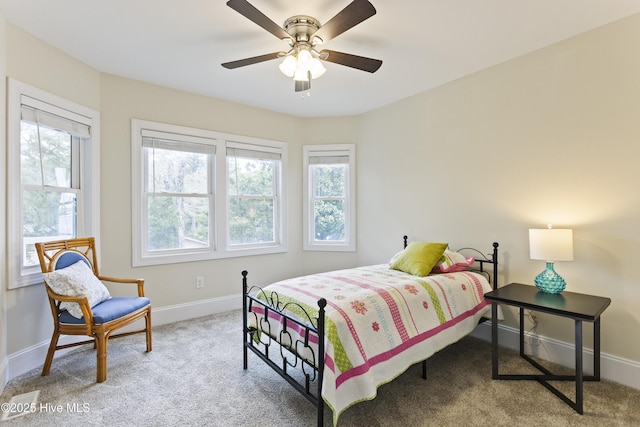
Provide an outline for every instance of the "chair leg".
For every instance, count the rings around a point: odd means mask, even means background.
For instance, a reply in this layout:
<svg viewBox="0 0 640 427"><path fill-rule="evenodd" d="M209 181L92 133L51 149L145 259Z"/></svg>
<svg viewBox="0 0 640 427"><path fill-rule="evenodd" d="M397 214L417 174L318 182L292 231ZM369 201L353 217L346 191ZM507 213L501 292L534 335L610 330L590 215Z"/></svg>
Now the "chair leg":
<svg viewBox="0 0 640 427"><path fill-rule="evenodd" d="M45 376L49 375L50 369L56 349L58 341L60 334L56 329L53 334L51 339L50 344L41 375Z"/></svg>
<svg viewBox="0 0 640 427"><path fill-rule="evenodd" d="M106 381L107 367L107 346L108 340L104 332L96 335L95 339L97 351L96 350L97 364L97 382L100 383Z"/></svg>
<svg viewBox="0 0 640 427"><path fill-rule="evenodd" d="M151 353L152 349L152 337L151 316L151 310L148 310L146 316L145 316L146 338L146 351Z"/></svg>

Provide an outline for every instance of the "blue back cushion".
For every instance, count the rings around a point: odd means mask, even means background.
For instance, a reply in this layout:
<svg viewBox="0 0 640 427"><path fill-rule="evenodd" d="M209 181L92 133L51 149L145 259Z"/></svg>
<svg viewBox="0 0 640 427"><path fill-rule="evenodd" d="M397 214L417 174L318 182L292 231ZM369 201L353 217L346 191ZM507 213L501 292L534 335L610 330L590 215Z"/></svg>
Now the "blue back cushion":
<svg viewBox="0 0 640 427"><path fill-rule="evenodd" d="M79 261L83 261L91 268L92 268L90 263L85 256L80 253L76 251L67 251L64 252L56 258L55 263L54 270L57 270L68 267L74 264Z"/></svg>

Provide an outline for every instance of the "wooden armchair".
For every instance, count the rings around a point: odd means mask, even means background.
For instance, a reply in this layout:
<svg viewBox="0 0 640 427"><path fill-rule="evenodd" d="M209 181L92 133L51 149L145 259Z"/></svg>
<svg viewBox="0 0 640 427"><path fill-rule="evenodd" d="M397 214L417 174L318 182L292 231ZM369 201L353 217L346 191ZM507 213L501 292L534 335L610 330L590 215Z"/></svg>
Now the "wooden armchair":
<svg viewBox="0 0 640 427"><path fill-rule="evenodd" d="M54 330L42 372L42 376L48 376L55 351L93 342L97 352L97 383L106 381L107 365L107 344L110 338L146 332L146 352L152 351L151 312L150 300L144 296L144 279L127 279L102 276L99 272L94 237L35 243L54 322ZM92 305L93 293L85 286L103 286L100 281L124 284L137 284L137 296L125 297L111 297L105 287L106 295L101 302ZM59 335L85 335L93 339L65 345L58 345ZM144 329L111 335L117 330L143 317L145 321ZM64 289L66 295L54 292L54 289ZM87 270L78 275L73 272ZM60 288L60 282L66 282ZM69 288L63 287L70 284Z"/></svg>

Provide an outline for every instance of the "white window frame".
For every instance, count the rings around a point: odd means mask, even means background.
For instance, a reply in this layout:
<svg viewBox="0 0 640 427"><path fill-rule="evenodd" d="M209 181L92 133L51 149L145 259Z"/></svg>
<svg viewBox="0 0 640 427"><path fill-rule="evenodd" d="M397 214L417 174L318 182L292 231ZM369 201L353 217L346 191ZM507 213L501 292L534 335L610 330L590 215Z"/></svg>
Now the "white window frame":
<svg viewBox="0 0 640 427"><path fill-rule="evenodd" d="M303 250L312 251L337 251L352 252L356 251L356 157L355 144L327 144L323 145L303 145ZM338 242L334 241L318 241L313 238L314 223L315 223L313 204L314 203L311 174L311 157L329 157L332 156L348 156L348 170L345 192L345 241Z"/></svg>
<svg viewBox="0 0 640 427"><path fill-rule="evenodd" d="M282 208L281 200L283 199L279 184L282 180L283 174L282 161L279 166L274 171L273 194L271 197L274 201L274 242L256 243L232 244L230 235L231 230L229 226L225 228L226 233L225 236L228 242L227 247L229 251L248 250L253 248L257 248L273 246L278 246L281 240L281 236L283 225L278 219ZM237 141L227 141L227 159L225 160L227 169L225 188L227 188L230 172L228 158L236 152L246 152L241 157L259 159L282 158L282 152L281 148L262 145L249 144ZM227 203L229 203L233 197L227 192ZM230 218L228 209L226 218Z"/></svg>
<svg viewBox="0 0 640 427"><path fill-rule="evenodd" d="M208 259L208 254L213 248L215 239L211 232L215 230L215 214L213 173L215 169L215 162L217 141L202 136L179 134L163 131L143 129L139 130L142 138L141 161L142 173L140 177L141 181L141 196L138 202L134 202L134 209L140 208L140 254L142 259L161 258L165 256L170 258L174 257L178 258L188 256L189 260ZM206 246L200 248L176 249L157 251L150 251L145 243L148 239L148 229L147 225L148 213L148 198L159 194L164 194L170 197L189 197L193 196L204 197L208 198L209 214L209 238ZM144 144L145 137L153 140L160 148L182 150L189 152L198 152L212 155L207 168L208 180L206 193L196 194L155 192L148 190L149 186L147 182L148 172L148 162ZM172 148L164 141L171 141Z"/></svg>
<svg viewBox="0 0 640 427"><path fill-rule="evenodd" d="M132 267L199 261L225 258L287 252L286 222L286 196L287 145L283 142L230 134L138 119L132 119L131 125L132 153ZM145 168L141 135L145 132L153 132L169 134L177 137L192 138L215 147L215 153L211 185L213 197L213 208L210 212L210 220L213 228L209 232L211 242L210 247L203 250L182 249L169 251L153 252L145 251L143 243L147 228L144 204L144 172ZM261 245L233 246L229 244L228 232L227 161L227 147L236 147L240 145L254 148L259 151L277 151L281 156L277 204L276 210L278 214L275 219L276 243Z"/></svg>
<svg viewBox="0 0 640 427"><path fill-rule="evenodd" d="M93 236L98 246L100 239L100 127L100 113L94 110L36 88L16 80L9 78L7 98L7 136L8 140L7 191L8 200L12 201L8 206L7 252L8 256L8 289L12 289L42 283L41 271L39 265L27 268L22 267L23 238L22 233L22 196L20 146L21 118L22 104L27 105L88 126L90 130L90 140L80 148L80 187L77 191L78 200L77 213L77 236Z"/></svg>

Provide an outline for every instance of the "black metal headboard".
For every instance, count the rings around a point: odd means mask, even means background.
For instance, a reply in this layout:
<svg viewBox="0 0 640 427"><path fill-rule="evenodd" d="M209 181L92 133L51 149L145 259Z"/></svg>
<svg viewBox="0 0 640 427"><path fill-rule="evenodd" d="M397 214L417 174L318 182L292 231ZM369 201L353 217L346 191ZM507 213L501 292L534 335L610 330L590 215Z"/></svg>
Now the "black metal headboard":
<svg viewBox="0 0 640 427"><path fill-rule="evenodd" d="M475 261L479 266L478 271L489 276L489 281L494 289L498 289L498 251L499 243L497 242L492 243L493 249L492 253L486 254L474 248L467 247L456 250L456 252L460 252L464 251L473 252ZM492 273L487 272L485 268L485 264L492 264ZM404 244L404 248L406 248L408 244L408 236L404 234L403 238Z"/></svg>

